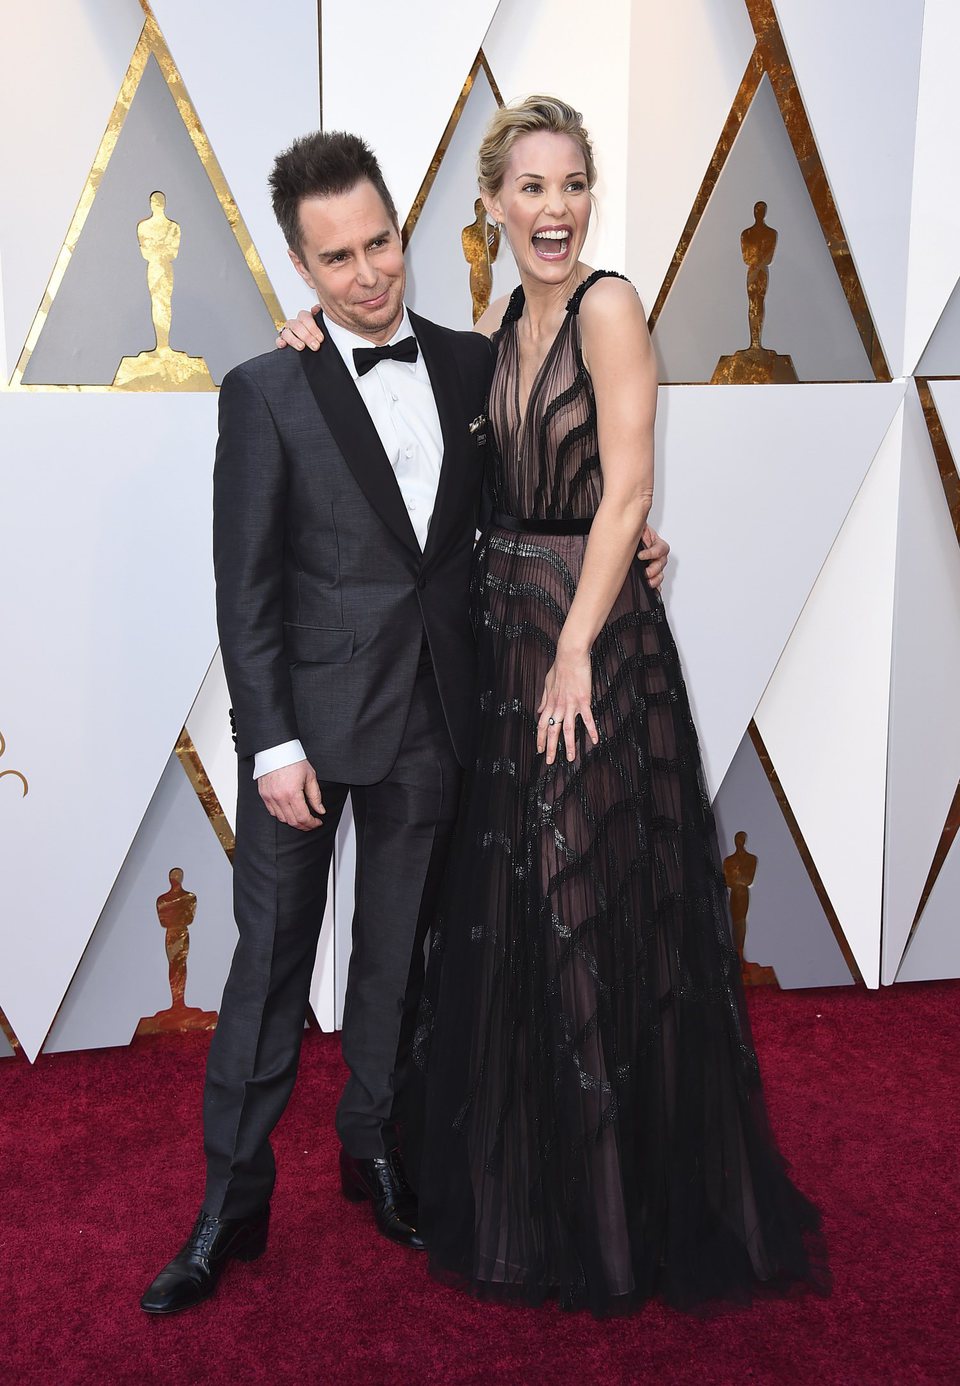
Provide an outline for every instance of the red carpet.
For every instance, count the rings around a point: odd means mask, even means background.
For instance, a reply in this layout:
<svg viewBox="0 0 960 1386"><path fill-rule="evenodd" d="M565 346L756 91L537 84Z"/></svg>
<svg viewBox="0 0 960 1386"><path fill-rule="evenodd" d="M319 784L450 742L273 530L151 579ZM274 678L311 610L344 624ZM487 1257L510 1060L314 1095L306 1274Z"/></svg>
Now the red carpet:
<svg viewBox="0 0 960 1386"><path fill-rule="evenodd" d="M754 994L750 1003L774 1126L797 1181L822 1206L835 1283L832 1298L766 1303L701 1322L652 1306L633 1318L599 1323L586 1316L478 1304L428 1281L422 1259L376 1237L366 1210L346 1204L338 1195L333 1110L343 1074L336 1037L307 1034L298 1090L275 1139L280 1171L269 1251L258 1263L230 1268L214 1300L176 1319L151 1321L136 1307L139 1294L190 1229L201 1191L199 1100L206 1038L145 1039L126 1049L0 1063L2 1219L0 1231L0 1380L4 1383L297 1383L575 1383L862 1383L955 1382L960 1379L960 1304L958 1162L960 1143L960 983L937 983L884 990Z"/></svg>

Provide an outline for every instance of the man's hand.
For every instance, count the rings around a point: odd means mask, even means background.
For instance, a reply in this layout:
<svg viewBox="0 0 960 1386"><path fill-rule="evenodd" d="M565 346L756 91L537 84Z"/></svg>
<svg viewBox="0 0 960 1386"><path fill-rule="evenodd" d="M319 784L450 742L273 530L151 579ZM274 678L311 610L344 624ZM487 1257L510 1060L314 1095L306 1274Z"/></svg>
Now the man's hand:
<svg viewBox="0 0 960 1386"><path fill-rule="evenodd" d="M648 524L644 529L642 536L643 547L638 551L637 558L647 563L646 576L650 586L656 590L661 586L671 546Z"/></svg>
<svg viewBox="0 0 960 1386"><path fill-rule="evenodd" d="M319 311L320 305L316 304L312 312L301 310L296 319L286 321L279 331L276 342L278 348L290 346L301 352L305 346L312 350L316 351L324 341L324 335L317 326L313 313Z"/></svg>
<svg viewBox="0 0 960 1386"><path fill-rule="evenodd" d="M321 825L325 811L316 774L307 760L302 760L261 776L257 782L260 795L269 813L281 822L304 831L309 831Z"/></svg>

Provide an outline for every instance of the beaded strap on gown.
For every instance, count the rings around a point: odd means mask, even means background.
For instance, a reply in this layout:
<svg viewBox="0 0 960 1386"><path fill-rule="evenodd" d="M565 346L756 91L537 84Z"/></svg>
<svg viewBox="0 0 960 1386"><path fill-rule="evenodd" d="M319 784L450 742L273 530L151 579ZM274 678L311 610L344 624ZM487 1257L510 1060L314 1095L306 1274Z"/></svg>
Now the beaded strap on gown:
<svg viewBox="0 0 960 1386"><path fill-rule="evenodd" d="M579 287L531 389L525 416L520 416L518 327L524 296L516 290L495 341L497 357L489 408L495 446L494 521L478 549L473 598L480 670L477 757L467 777L441 917L435 926L414 1057L427 1076L420 1170L421 1221L434 1275L479 1294L617 1313L655 1294L684 1307L827 1278L814 1249L817 1212L790 1183L769 1131L744 1006L715 829L678 655L660 599L635 560L591 653L594 710L601 741L594 748L578 727L577 760L547 766L535 747L536 708L582 568L590 523L602 496L595 399L581 353L578 310L597 273Z"/></svg>

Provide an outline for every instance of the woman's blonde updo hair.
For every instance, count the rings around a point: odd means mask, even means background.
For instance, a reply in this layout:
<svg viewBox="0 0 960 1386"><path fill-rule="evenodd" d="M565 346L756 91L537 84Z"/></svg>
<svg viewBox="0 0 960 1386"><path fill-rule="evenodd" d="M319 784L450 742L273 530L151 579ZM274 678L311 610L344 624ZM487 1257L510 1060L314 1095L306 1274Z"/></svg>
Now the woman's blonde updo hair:
<svg viewBox="0 0 960 1386"><path fill-rule="evenodd" d="M478 157L478 182L481 192L492 198L498 194L503 184L512 149L517 140L525 135L542 131L568 135L578 144L582 154L589 189L595 185L597 175L590 139L578 111L560 99L544 95L534 95L497 110L488 126L480 146Z"/></svg>

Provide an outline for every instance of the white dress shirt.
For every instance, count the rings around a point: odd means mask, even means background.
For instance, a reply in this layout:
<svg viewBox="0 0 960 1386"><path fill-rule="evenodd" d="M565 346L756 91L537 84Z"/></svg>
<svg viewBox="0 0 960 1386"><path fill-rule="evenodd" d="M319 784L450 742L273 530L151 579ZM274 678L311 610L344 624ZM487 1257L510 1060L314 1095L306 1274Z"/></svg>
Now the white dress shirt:
<svg viewBox="0 0 960 1386"><path fill-rule="evenodd" d="M431 383L421 352L415 362L383 360L359 378L354 363L353 348L369 348L373 343L324 318L324 330L329 343L339 351L371 417L391 465L421 549L425 548L428 531L435 503L443 451L440 421ZM253 773L255 778L306 758L300 740L294 740L256 753ZM402 319L389 345L414 334L405 307Z"/></svg>

